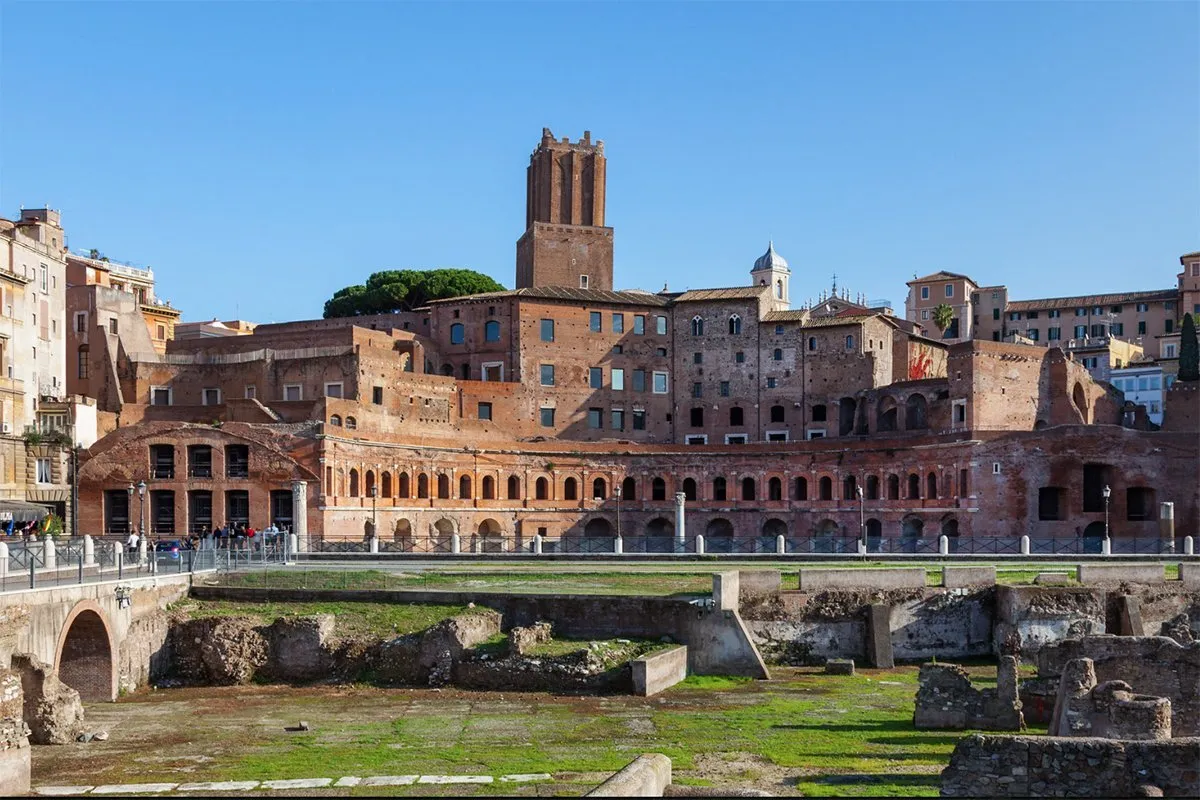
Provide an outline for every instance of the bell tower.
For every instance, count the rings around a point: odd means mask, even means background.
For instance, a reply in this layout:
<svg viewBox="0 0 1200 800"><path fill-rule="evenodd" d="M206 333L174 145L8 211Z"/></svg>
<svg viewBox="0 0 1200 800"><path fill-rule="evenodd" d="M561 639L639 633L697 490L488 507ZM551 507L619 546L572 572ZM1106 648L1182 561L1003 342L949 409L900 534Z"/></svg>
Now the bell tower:
<svg viewBox="0 0 1200 800"><path fill-rule="evenodd" d="M531 156L527 174L526 230L517 243L516 288L548 286L613 290L613 229L604 226L606 161L602 141L592 142L590 131L585 131L582 139L573 144L567 136L557 142L549 128L543 128L541 141Z"/></svg>
<svg viewBox="0 0 1200 800"><path fill-rule="evenodd" d="M770 310L775 311L786 310L790 304L789 297L790 270L787 261L774 250L773 242L769 242L768 250L755 261L751 272L752 286L766 285L771 287L771 301Z"/></svg>

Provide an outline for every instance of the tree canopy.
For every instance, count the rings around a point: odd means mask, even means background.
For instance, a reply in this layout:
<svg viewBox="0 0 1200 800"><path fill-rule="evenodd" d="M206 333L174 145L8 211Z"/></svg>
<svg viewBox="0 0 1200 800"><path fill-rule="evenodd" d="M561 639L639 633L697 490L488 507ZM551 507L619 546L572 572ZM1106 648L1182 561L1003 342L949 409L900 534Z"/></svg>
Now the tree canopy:
<svg viewBox="0 0 1200 800"><path fill-rule="evenodd" d="M1181 340L1179 354L1178 380L1187 382L1200 381L1200 342L1198 342L1196 326L1191 313L1184 315L1181 333Z"/></svg>
<svg viewBox="0 0 1200 800"><path fill-rule="evenodd" d="M944 332L952 325L954 314L952 307L944 303L937 305L933 310L932 315L934 323L940 331Z"/></svg>
<svg viewBox="0 0 1200 800"><path fill-rule="evenodd" d="M444 268L428 270L388 270L371 274L365 283L345 287L337 291L324 305L323 318L330 318L413 310L435 300L493 291L503 291L504 287L486 275L467 269Z"/></svg>

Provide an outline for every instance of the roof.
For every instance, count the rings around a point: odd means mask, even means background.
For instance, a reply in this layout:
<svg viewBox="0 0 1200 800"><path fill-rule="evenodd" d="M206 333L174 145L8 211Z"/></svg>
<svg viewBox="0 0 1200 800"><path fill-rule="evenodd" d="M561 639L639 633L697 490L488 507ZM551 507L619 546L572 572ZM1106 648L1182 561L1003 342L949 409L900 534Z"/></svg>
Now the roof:
<svg viewBox="0 0 1200 800"><path fill-rule="evenodd" d="M1196 257L1200 256L1200 251L1196 251L1198 252L1193 252L1182 255L1180 258L1189 258Z"/></svg>
<svg viewBox="0 0 1200 800"><path fill-rule="evenodd" d="M697 302L738 299L757 299L765 292L769 291L771 287L764 285L750 286L689 290L672 297L673 302Z"/></svg>
<svg viewBox="0 0 1200 800"><path fill-rule="evenodd" d="M945 271L939 271L928 275L908 281L906 285L912 285L916 283L935 280L954 279L961 279L969 281L974 285L974 281L968 276L961 274Z"/></svg>
<svg viewBox="0 0 1200 800"><path fill-rule="evenodd" d="M1012 312L1019 312L1045 309L1108 305L1158 300L1172 300L1178 298L1178 289L1164 289L1147 291L1070 297L1050 298L1022 301L1013 301L1008 303L1005 310Z"/></svg>
<svg viewBox="0 0 1200 800"><path fill-rule="evenodd" d="M642 291L613 291L564 287L545 286L543 287L528 287L511 290L476 294L430 301L429 306L458 302L479 302L507 298L523 298L553 300L599 304L618 304L663 307L669 304L670 298Z"/></svg>
<svg viewBox="0 0 1200 800"><path fill-rule="evenodd" d="M888 324L893 324L893 320L882 314L858 314L850 316L832 316L810 317L808 311L802 310L771 311L763 317L763 323L799 322L803 328L816 328L858 325L872 319L878 319Z"/></svg>

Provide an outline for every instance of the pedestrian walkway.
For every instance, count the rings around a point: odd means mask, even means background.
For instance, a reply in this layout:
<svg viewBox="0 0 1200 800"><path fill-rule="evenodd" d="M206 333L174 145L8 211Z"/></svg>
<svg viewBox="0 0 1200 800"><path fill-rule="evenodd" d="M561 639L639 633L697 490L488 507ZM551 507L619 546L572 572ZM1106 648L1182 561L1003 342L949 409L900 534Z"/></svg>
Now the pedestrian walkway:
<svg viewBox="0 0 1200 800"><path fill-rule="evenodd" d="M364 777L346 776L339 778L312 778L257 781L222 781L179 783L160 783L60 786L41 786L33 788L36 795L47 796L158 794L170 792L245 792L255 790L281 790L386 786L403 786L417 784L491 784L497 781L504 783L524 783L552 780L552 775L545 773L503 775L498 778L488 775L401 775Z"/></svg>

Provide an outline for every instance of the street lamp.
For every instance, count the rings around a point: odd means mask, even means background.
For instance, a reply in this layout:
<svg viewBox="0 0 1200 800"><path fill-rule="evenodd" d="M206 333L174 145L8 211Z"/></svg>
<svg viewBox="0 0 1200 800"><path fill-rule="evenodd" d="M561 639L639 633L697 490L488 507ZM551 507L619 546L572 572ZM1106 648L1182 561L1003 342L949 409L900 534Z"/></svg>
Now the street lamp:
<svg viewBox="0 0 1200 800"><path fill-rule="evenodd" d="M132 498L135 491L134 484L130 483L127 489L128 502L127 503L127 511L126 515L127 519L127 534L132 532L133 528L131 519L132 515L131 514Z"/></svg>
<svg viewBox="0 0 1200 800"><path fill-rule="evenodd" d="M373 538L377 537L377 495L378 493L376 485L373 485L369 488L368 493L372 500L372 529L371 534Z"/></svg>
<svg viewBox="0 0 1200 800"><path fill-rule="evenodd" d="M1111 554L1111 546L1109 522L1109 504L1111 493L1110 486L1106 484L1103 488L1102 492L1105 505L1105 521L1104 544L1104 554Z"/></svg>
<svg viewBox="0 0 1200 800"><path fill-rule="evenodd" d="M139 497L139 536L145 536L144 504L146 485L143 479L137 483L137 490Z"/></svg>
<svg viewBox="0 0 1200 800"><path fill-rule="evenodd" d="M865 499L863 487L860 484L856 486L856 492L860 506L860 553L865 555L867 551L867 543L865 523Z"/></svg>
<svg viewBox="0 0 1200 800"><path fill-rule="evenodd" d="M622 491L621 485L614 486L614 493L616 500L616 535L619 540L621 537L620 506Z"/></svg>

